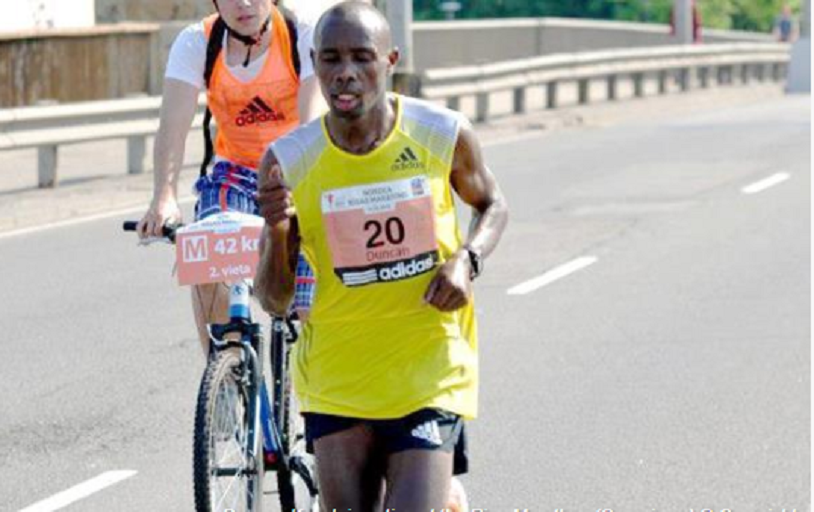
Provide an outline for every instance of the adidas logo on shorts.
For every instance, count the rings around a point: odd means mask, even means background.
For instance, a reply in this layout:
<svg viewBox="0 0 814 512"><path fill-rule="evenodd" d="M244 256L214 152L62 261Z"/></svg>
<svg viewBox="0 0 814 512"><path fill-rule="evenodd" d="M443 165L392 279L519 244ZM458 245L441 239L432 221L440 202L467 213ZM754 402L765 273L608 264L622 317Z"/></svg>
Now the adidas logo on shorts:
<svg viewBox="0 0 814 512"><path fill-rule="evenodd" d="M424 163L420 161L410 147L406 147L404 149L391 167L391 170L396 171L424 169Z"/></svg>
<svg viewBox="0 0 814 512"><path fill-rule="evenodd" d="M436 446L441 446L443 443L437 421L428 421L418 426L411 431L411 435L416 438L421 439Z"/></svg>
<svg viewBox="0 0 814 512"><path fill-rule="evenodd" d="M258 95L249 102L249 103L240 113L235 120L236 124L241 127L248 126L275 121L285 121L285 116L278 113L264 102Z"/></svg>

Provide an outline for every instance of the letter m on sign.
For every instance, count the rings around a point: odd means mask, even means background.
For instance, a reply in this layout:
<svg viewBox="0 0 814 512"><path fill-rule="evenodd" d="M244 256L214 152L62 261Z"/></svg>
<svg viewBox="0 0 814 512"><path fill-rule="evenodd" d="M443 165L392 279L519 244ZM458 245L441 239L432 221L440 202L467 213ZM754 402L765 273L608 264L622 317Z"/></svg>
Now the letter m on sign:
<svg viewBox="0 0 814 512"><path fill-rule="evenodd" d="M208 260L208 240L206 235L202 235L198 236L194 236L184 237L182 250L183 260L186 263L202 262Z"/></svg>

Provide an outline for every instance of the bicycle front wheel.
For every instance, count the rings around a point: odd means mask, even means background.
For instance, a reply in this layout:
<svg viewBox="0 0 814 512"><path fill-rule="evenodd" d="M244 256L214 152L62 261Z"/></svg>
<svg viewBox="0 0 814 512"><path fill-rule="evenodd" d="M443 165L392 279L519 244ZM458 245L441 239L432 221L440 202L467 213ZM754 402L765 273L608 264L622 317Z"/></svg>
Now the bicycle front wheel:
<svg viewBox="0 0 814 512"><path fill-rule="evenodd" d="M220 353L208 365L201 382L196 412L193 454L195 500L197 512L222 512L227 510L257 512L262 510L264 466L262 460L262 432L259 426L259 415L252 411L258 400L249 394L248 380L243 374L247 371L236 351L228 350Z"/></svg>

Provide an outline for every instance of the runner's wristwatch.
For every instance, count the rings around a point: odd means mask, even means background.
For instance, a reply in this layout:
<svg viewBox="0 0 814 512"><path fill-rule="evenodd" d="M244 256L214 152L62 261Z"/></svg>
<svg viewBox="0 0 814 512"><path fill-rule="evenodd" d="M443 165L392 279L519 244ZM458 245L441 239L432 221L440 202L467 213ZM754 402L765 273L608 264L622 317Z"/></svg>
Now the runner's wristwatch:
<svg viewBox="0 0 814 512"><path fill-rule="evenodd" d="M483 269L483 257L481 253L472 249L468 247L463 247L467 252L469 258L470 264L470 280L474 280L476 278L482 273Z"/></svg>

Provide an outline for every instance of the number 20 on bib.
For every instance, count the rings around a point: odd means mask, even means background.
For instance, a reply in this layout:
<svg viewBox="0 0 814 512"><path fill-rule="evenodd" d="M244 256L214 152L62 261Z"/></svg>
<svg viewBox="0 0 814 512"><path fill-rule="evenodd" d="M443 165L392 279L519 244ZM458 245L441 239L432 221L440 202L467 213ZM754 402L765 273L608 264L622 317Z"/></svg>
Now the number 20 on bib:
<svg viewBox="0 0 814 512"><path fill-rule="evenodd" d="M438 246L435 233L433 198L427 177L420 176L393 181L326 191L322 195L322 211L335 274L347 286L360 286L369 284L391 282L410 278L428 272L434 268L438 261Z"/></svg>

